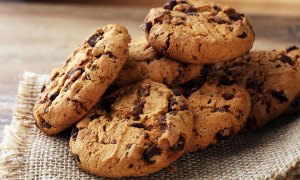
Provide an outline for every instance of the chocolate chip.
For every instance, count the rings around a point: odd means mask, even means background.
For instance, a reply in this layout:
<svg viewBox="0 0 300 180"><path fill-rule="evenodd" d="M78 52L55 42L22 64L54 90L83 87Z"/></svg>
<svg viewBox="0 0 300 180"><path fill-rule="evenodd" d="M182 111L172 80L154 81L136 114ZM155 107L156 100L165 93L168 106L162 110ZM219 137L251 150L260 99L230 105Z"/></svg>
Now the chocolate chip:
<svg viewBox="0 0 300 180"><path fill-rule="evenodd" d="M96 113L94 114L89 117L90 119L90 121L92 121L99 118L101 116Z"/></svg>
<svg viewBox="0 0 300 180"><path fill-rule="evenodd" d="M175 146L171 147L170 148L171 151L180 151L184 149L185 145L185 139L183 135L181 133L180 135L177 142Z"/></svg>
<svg viewBox="0 0 300 180"><path fill-rule="evenodd" d="M181 92L177 89L171 89L171 90L175 96L181 96Z"/></svg>
<svg viewBox="0 0 300 180"><path fill-rule="evenodd" d="M233 94L229 94L225 93L227 94L223 94L223 96L221 96L225 99L223 100L230 100L234 98L236 96Z"/></svg>
<svg viewBox="0 0 300 180"><path fill-rule="evenodd" d="M107 53L109 58L113 59L117 59L116 56L114 56L112 52L109 52Z"/></svg>
<svg viewBox="0 0 300 180"><path fill-rule="evenodd" d="M127 150L131 148L132 146L132 144L127 144L126 147Z"/></svg>
<svg viewBox="0 0 300 180"><path fill-rule="evenodd" d="M185 13L189 15L196 15L197 11L197 8L193 7L195 6L189 5L188 5L186 9L185 8L184 13Z"/></svg>
<svg viewBox="0 0 300 180"><path fill-rule="evenodd" d="M167 122L166 121L166 117L168 116L164 115L159 115L161 116L158 116L157 120L161 126L162 133L163 132L165 132L168 128Z"/></svg>
<svg viewBox="0 0 300 180"><path fill-rule="evenodd" d="M71 138L75 141L78 135L78 133L79 129L77 127L73 127L71 131Z"/></svg>
<svg viewBox="0 0 300 180"><path fill-rule="evenodd" d="M177 4L176 0L171 0L166 4L164 5L164 9L170 10L174 10L173 9Z"/></svg>
<svg viewBox="0 0 300 180"><path fill-rule="evenodd" d="M256 91L262 93L262 90L263 82L259 82L254 78L248 78L246 82L246 87L248 88Z"/></svg>
<svg viewBox="0 0 300 180"><path fill-rule="evenodd" d="M232 134L232 130L228 128L224 128L226 129L220 130L218 133L217 131L216 138L219 142L220 141L224 140L231 136Z"/></svg>
<svg viewBox="0 0 300 180"><path fill-rule="evenodd" d="M284 55L280 55L279 58L280 61L284 63L289 63L287 64L293 65L294 63L292 59L288 56Z"/></svg>
<svg viewBox="0 0 300 180"><path fill-rule="evenodd" d="M88 112L87 108L85 107L83 103L75 99L72 99L74 100L70 100L74 103L75 103L75 111L77 114L81 114L82 112L83 111Z"/></svg>
<svg viewBox="0 0 300 180"><path fill-rule="evenodd" d="M51 125L44 120L42 122L43 128L49 129L52 128L52 125Z"/></svg>
<svg viewBox="0 0 300 180"><path fill-rule="evenodd" d="M228 112L230 107L229 105L224 105L224 106L220 108L216 108L212 111L215 112L223 112L221 113L225 112Z"/></svg>
<svg viewBox="0 0 300 180"><path fill-rule="evenodd" d="M235 80L232 80L230 79L226 76L222 76L219 82L219 84L226 86L230 86L234 84L235 82Z"/></svg>
<svg viewBox="0 0 300 180"><path fill-rule="evenodd" d="M238 35L238 38L244 39L245 38L248 36L244 31L242 34Z"/></svg>
<svg viewBox="0 0 300 180"><path fill-rule="evenodd" d="M131 127L140 128L145 128L145 125L141 123L133 123L132 122Z"/></svg>
<svg viewBox="0 0 300 180"><path fill-rule="evenodd" d="M142 96L146 97L150 95L150 92L149 87L144 87L139 90L139 95Z"/></svg>
<svg viewBox="0 0 300 180"><path fill-rule="evenodd" d="M131 115L132 115L137 118L138 116L139 118L139 115L143 113L143 109L144 107L145 101L139 101L133 109L132 108Z"/></svg>
<svg viewBox="0 0 300 180"><path fill-rule="evenodd" d="M59 94L59 91L58 91L54 93L50 96L49 100L50 98L50 101L54 101Z"/></svg>
<svg viewBox="0 0 300 180"><path fill-rule="evenodd" d="M41 100L40 100L39 104L44 104L47 100L48 99L47 96L43 96L45 97Z"/></svg>
<svg viewBox="0 0 300 180"><path fill-rule="evenodd" d="M133 168L133 164L129 164L128 168Z"/></svg>
<svg viewBox="0 0 300 180"><path fill-rule="evenodd" d="M277 69L281 67L281 64L277 64L275 65L276 69Z"/></svg>
<svg viewBox="0 0 300 180"><path fill-rule="evenodd" d="M209 20L209 22L214 22L218 24L224 24L229 23L227 21L219 17L215 16L213 18L212 16Z"/></svg>
<svg viewBox="0 0 300 180"><path fill-rule="evenodd" d="M117 144L117 143L116 139L113 139L112 142L112 144Z"/></svg>
<svg viewBox="0 0 300 180"><path fill-rule="evenodd" d="M214 7L213 5L214 10L218 11L218 12L222 10L220 7L215 5Z"/></svg>
<svg viewBox="0 0 300 180"><path fill-rule="evenodd" d="M208 104L210 104L212 101L210 98L207 103Z"/></svg>
<svg viewBox="0 0 300 180"><path fill-rule="evenodd" d="M147 133L144 134L144 139L149 139L150 135Z"/></svg>
<svg viewBox="0 0 300 180"><path fill-rule="evenodd" d="M99 67L95 64L94 63L91 67L91 71L92 69L94 71L99 69Z"/></svg>
<svg viewBox="0 0 300 180"><path fill-rule="evenodd" d="M189 105L187 104L182 104L184 105L180 105L180 110L188 110L189 109Z"/></svg>
<svg viewBox="0 0 300 180"><path fill-rule="evenodd" d="M284 91L278 91L272 90L271 93L273 97L277 99L280 103L287 102L288 102L288 99L285 94Z"/></svg>
<svg viewBox="0 0 300 180"><path fill-rule="evenodd" d="M155 160L151 160L154 156L161 155L162 151L161 153L161 149L159 149L156 145L152 145L152 146L145 150L143 154L143 158L149 163L151 164L155 163Z"/></svg>
<svg viewBox="0 0 300 180"><path fill-rule="evenodd" d="M147 34L149 34L153 26L152 22L148 21L150 22L146 22L145 25L145 27L144 27Z"/></svg>
<svg viewBox="0 0 300 180"><path fill-rule="evenodd" d="M237 13L234 9L230 8L232 9L225 10L224 13L232 20L237 21L242 19L243 16L244 18L244 15L242 14Z"/></svg>
<svg viewBox="0 0 300 180"><path fill-rule="evenodd" d="M96 33L89 38L87 42L91 47L94 47L97 42L103 38L103 34L105 33L101 32L100 33L98 32Z"/></svg>
<svg viewBox="0 0 300 180"><path fill-rule="evenodd" d="M175 98L171 97L169 100L168 105L168 110L171 111L173 110L172 107L173 106L179 103L177 101Z"/></svg>
<svg viewBox="0 0 300 180"><path fill-rule="evenodd" d="M69 78L71 77L76 73L74 72L81 71L82 74L85 70L83 68L79 67L76 67L74 68L69 72L68 77Z"/></svg>
<svg viewBox="0 0 300 180"><path fill-rule="evenodd" d="M72 155L73 160L75 160L75 161L80 163L81 162L79 156L75 154Z"/></svg>
<svg viewBox="0 0 300 180"><path fill-rule="evenodd" d="M173 34L168 34L166 41L166 45L165 50L166 51L169 49L170 45L170 36Z"/></svg>
<svg viewBox="0 0 300 180"><path fill-rule="evenodd" d="M44 84L41 89L41 93L43 93L46 88L45 84Z"/></svg>
<svg viewBox="0 0 300 180"><path fill-rule="evenodd" d="M299 49L297 46L293 45L293 46L288 47L286 50L287 53L294 50Z"/></svg>
<svg viewBox="0 0 300 180"><path fill-rule="evenodd" d="M154 126L150 125L144 128L144 129L148 131L151 131L153 127Z"/></svg>
<svg viewBox="0 0 300 180"><path fill-rule="evenodd" d="M159 115L157 119L157 120L159 123L160 124L165 124L166 122L166 117L168 116L164 115Z"/></svg>

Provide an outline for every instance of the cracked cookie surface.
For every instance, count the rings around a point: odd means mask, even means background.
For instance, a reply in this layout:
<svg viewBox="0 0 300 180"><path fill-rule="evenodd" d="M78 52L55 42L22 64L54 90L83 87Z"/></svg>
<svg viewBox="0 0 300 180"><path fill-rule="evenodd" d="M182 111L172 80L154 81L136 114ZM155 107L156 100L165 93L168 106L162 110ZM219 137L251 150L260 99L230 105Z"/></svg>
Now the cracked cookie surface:
<svg viewBox="0 0 300 180"><path fill-rule="evenodd" d="M230 62L220 64L215 66L215 72L221 71L223 82L229 83L236 82L240 85L245 87L250 95L252 107L250 115L245 127L245 130L252 130L260 128L267 124L267 123L285 112L291 105L295 98L299 95L300 89L300 78L300 50L296 48L291 49L289 48L285 51L253 51L245 55Z"/></svg>
<svg viewBox="0 0 300 180"><path fill-rule="evenodd" d="M212 144L215 144L236 134L242 129L247 120L251 107L250 99L249 95L245 89L241 86L235 84L227 85L223 85L219 83L213 82L208 82L203 85L197 90L195 89L197 85L194 86L194 90L188 98L188 102L193 112L194 118L193 134L186 148L186 152L193 152L207 147ZM191 91L188 89L184 89L183 91Z"/></svg>
<svg viewBox="0 0 300 180"><path fill-rule="evenodd" d="M114 83L113 84L117 86L122 86L129 85L136 82L149 78L156 82L159 82L169 86L179 85L184 83L199 76L200 72L202 68L202 65L189 64L173 60L160 54L151 47L149 43L144 36L138 38L134 38L129 46L129 56L127 61L118 75Z"/></svg>
<svg viewBox="0 0 300 180"><path fill-rule="evenodd" d="M163 7L151 9L144 23L144 28L146 36L151 45L160 53L183 62L198 64L222 62L238 57L247 52L251 49L255 38L252 28L244 14L239 13L231 7L218 5L211 1L195 0L171 0Z"/></svg>
<svg viewBox="0 0 300 180"><path fill-rule="evenodd" d="M130 37L126 28L118 25L108 25L101 28L97 29L95 33L82 43L83 44L71 54L63 65L53 71L50 78L50 82L42 88L41 93L35 105L33 110L37 126L44 132L49 135L57 134L78 121L96 104L107 88L112 83L128 57L128 45L130 41Z"/></svg>
<svg viewBox="0 0 300 180"><path fill-rule="evenodd" d="M150 80L145 80L136 84L122 88L104 98L86 117L81 120L73 130L70 141L70 148L77 165L82 169L98 176L114 178L119 177L148 175L165 167L180 157L183 153L187 142L191 136L193 123L192 114L186 99L175 91L174 92L161 83L157 83Z"/></svg>

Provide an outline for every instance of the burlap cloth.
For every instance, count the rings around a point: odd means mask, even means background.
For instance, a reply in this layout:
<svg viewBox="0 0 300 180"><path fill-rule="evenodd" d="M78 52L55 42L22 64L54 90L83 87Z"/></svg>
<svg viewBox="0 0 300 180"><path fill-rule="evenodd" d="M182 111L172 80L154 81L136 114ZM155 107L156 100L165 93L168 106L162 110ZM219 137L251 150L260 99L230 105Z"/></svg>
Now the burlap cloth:
<svg viewBox="0 0 300 180"><path fill-rule="evenodd" d="M295 116L285 116L278 119L265 128L257 132L248 134L243 134L220 144L199 152L186 155L181 158L171 165L177 168L176 173L171 173L165 169L147 177L137 179L276 179L291 178L296 179L300 179L300 119ZM11 125L5 128L5 136L1 146L0 167L0 179L97 179L97 177L92 176L78 169L72 159L69 152L68 139L61 136L48 137L41 133L34 124L34 120L32 114L32 108L42 86L48 79L46 75L42 75L26 72L20 85L15 108Z"/></svg>

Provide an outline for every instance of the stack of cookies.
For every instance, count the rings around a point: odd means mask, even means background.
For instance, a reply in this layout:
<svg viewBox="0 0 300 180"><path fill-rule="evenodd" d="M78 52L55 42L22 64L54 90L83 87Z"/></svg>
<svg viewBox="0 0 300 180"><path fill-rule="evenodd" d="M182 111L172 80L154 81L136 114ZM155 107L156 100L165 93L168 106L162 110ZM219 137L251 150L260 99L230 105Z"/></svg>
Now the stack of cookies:
<svg viewBox="0 0 300 180"><path fill-rule="evenodd" d="M70 139L70 151L79 168L98 176L112 178L134 176L144 176L164 168L184 154L202 149L242 132L258 129L286 111L293 112L299 110L300 80L300 51L295 45L285 50L263 51L250 51L255 38L253 30L245 15L230 7L216 4L210 1L196 0L172 0L162 7L151 9L144 22L145 37L139 37L131 39L125 27L111 24L99 29L72 53L64 64L52 72L49 83L43 87L33 110L38 128L48 135L54 135L72 127Z"/></svg>

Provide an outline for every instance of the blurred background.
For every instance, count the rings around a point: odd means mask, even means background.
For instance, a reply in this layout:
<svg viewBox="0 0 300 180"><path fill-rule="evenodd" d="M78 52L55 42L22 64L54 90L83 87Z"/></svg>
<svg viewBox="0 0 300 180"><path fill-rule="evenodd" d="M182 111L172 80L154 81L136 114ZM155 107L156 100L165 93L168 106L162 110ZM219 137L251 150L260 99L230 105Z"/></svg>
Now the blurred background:
<svg viewBox="0 0 300 180"><path fill-rule="evenodd" d="M57 0L47 1L38 0L34 1L25 0L5 1L0 1L0 70L1 74L0 79L0 141L1 139L3 124L8 124L11 118L11 112L15 98L19 81L24 71L31 71L48 74L55 67L61 64L72 51L90 34L97 28L109 23L116 23L125 25L129 30L132 36L139 36L144 34L140 27L146 15L151 7L155 7L164 4L167 0L97 0L76 1L67 0L61 1ZM253 49L282 49L293 44L300 46L300 0L215 0L216 2L230 5L248 16L256 34L256 41Z"/></svg>

